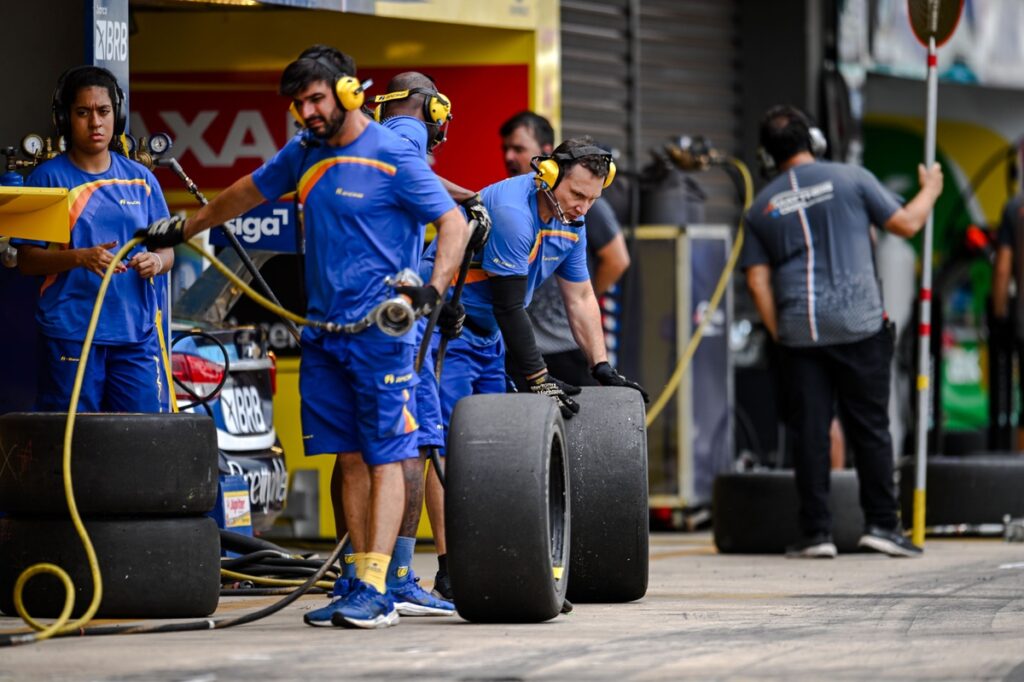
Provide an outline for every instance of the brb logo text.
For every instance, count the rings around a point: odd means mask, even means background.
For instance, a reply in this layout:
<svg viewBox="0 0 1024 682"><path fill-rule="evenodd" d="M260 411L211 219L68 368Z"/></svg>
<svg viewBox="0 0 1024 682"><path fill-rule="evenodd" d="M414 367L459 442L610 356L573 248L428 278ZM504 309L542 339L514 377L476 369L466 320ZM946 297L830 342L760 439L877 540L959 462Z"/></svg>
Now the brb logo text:
<svg viewBox="0 0 1024 682"><path fill-rule="evenodd" d="M97 17L95 21L94 42L94 58L100 62L109 61L126 61L128 57L128 22L114 20L100 17L107 16L108 8L103 6L95 6Z"/></svg>

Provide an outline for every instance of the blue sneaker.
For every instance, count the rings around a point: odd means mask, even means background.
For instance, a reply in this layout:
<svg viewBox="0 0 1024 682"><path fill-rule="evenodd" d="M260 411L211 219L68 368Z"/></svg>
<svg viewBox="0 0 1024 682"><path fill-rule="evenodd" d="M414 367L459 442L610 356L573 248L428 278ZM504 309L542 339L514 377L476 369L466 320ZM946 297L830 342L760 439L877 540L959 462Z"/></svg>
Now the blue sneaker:
<svg viewBox="0 0 1024 682"><path fill-rule="evenodd" d="M329 627L333 625L331 618L337 607L338 603L348 596L356 587L358 580L354 578L348 578L342 577L337 579L334 585L330 596L331 600L328 605L306 613L303 618L306 624L316 627Z"/></svg>
<svg viewBox="0 0 1024 682"><path fill-rule="evenodd" d="M395 607L394 601L389 593L382 594L378 592L371 586L361 581L357 581L356 587L350 594L343 598L338 598L336 602L332 602L333 610L331 617L331 621L334 626L372 629L393 626L399 621L399 614Z"/></svg>
<svg viewBox="0 0 1024 682"><path fill-rule="evenodd" d="M358 578L339 577L335 582L331 594L332 599L335 597L345 597L355 589L358 582Z"/></svg>
<svg viewBox="0 0 1024 682"><path fill-rule="evenodd" d="M393 597L398 613L403 616L446 616L455 614L455 608L452 602L434 596L424 590L419 584L419 578L415 576L414 572L410 569L404 581L396 586L389 586L389 591Z"/></svg>

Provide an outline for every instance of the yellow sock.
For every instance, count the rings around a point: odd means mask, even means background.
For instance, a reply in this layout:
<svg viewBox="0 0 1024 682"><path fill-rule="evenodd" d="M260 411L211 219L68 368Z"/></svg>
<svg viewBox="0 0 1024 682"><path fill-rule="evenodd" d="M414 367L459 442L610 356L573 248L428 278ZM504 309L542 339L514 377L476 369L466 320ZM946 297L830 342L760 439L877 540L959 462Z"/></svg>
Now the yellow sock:
<svg viewBox="0 0 1024 682"><path fill-rule="evenodd" d="M387 571L390 561L390 555L375 553L365 553L360 580L372 586L382 594L386 592L386 583Z"/></svg>
<svg viewBox="0 0 1024 682"><path fill-rule="evenodd" d="M366 553L354 553L351 555L352 559L352 563L354 563L356 576L357 578L361 576L363 572L363 566L365 562Z"/></svg>

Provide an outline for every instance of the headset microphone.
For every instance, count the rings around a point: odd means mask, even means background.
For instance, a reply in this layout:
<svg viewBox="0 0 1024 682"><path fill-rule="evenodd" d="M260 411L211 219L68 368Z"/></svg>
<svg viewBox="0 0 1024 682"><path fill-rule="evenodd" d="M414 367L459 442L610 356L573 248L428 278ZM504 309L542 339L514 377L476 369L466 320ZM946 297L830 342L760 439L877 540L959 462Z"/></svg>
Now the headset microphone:
<svg viewBox="0 0 1024 682"><path fill-rule="evenodd" d="M552 205L557 218L564 225L574 227L580 227L584 225L583 220L578 220L572 221L567 218L557 199L554 196L552 190L542 190L543 194L548 198Z"/></svg>

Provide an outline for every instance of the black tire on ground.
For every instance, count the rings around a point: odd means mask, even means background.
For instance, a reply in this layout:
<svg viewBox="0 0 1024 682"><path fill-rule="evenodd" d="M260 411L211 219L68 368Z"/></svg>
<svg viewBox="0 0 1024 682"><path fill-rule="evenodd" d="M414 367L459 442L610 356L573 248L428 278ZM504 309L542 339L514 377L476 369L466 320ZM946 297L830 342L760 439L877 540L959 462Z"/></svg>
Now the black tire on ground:
<svg viewBox="0 0 1024 682"><path fill-rule="evenodd" d="M98 617L153 618L205 617L217 608L220 588L220 548L218 530L214 521L206 516L180 518L132 520L118 519L86 520L85 525L97 554L103 588ZM16 615L13 603L13 586L18 576L31 565L44 561L55 563L69 573L76 589L74 615L82 615L92 599L93 585L84 549L70 520L7 517L0 519L0 608L8 615ZM24 590L24 604L32 616L57 617L64 603L64 587L55 577L44 575L31 579Z"/></svg>
<svg viewBox="0 0 1024 682"><path fill-rule="evenodd" d="M572 506L570 563L568 597L572 602L628 602L644 597L648 583L649 516L648 499L647 444L644 403L638 392L629 388L587 387L575 398L581 407L579 414L564 423L568 440L570 485Z"/></svg>
<svg viewBox="0 0 1024 682"><path fill-rule="evenodd" d="M541 622L558 616L564 599L569 569L570 517L569 481L565 431L557 406L551 398L519 394L469 396L458 402L452 416L448 438L445 500L449 570L457 612L467 620L479 622Z"/></svg>
<svg viewBox="0 0 1024 682"><path fill-rule="evenodd" d="M960 458L930 457L927 462L925 523L928 527L965 524L970 525L1002 523L1005 515L1015 518L1024 517L1024 456L1014 454L1002 456L983 455ZM903 519L912 519L916 467L913 459L907 459L900 466L900 487Z"/></svg>
<svg viewBox="0 0 1024 682"><path fill-rule="evenodd" d="M798 512L798 498L793 470L779 470L765 472L731 473L719 475L714 481L712 507L713 538L720 553L783 553L786 547L799 539ZM864 530L864 519L859 500L859 487L855 470L832 471L830 507L833 517L832 537L840 552L858 552L857 543Z"/></svg>
<svg viewBox="0 0 1024 682"><path fill-rule="evenodd" d="M76 419L72 448L72 482L79 511L86 517L146 514L166 516L203 514L210 511L216 502L218 475L216 430L210 417L182 413L178 414L80 414ZM62 462L66 413L13 413L0 416L0 510L13 514L64 515L68 514L63 485Z"/></svg>

